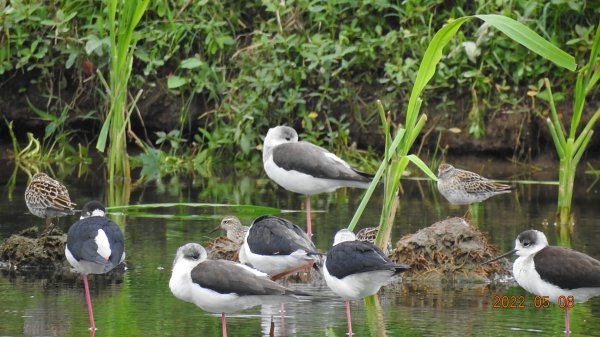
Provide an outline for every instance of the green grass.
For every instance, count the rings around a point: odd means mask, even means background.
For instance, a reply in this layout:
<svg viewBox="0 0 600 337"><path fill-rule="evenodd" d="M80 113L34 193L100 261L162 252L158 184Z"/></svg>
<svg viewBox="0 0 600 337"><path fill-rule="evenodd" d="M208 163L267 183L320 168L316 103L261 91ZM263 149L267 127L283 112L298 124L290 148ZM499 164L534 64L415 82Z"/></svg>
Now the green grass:
<svg viewBox="0 0 600 337"><path fill-rule="evenodd" d="M422 102L421 96L427 84L431 81L442 58L444 48L457 33L463 24L472 19L477 18L482 20L501 31L515 41L552 62L557 66L572 69L576 67L574 58L544 39L536 33L517 21L507 17L496 15L478 15L459 18L450 22L436 33L431 40L420 64L418 73L413 86L407 109L405 123L397 131L393 140L391 139L390 124L387 119L381 103L378 107L383 126L386 148L384 158L371 184L347 228L353 230L380 179L384 176L384 200L376 243L381 248L385 247L389 240L393 222L399 203L399 184L403 173L409 162L413 163L433 180L437 180L436 176L418 156L409 153L427 118L425 114L420 113Z"/></svg>
<svg viewBox="0 0 600 337"><path fill-rule="evenodd" d="M544 80L546 90L545 95L550 106L551 116L545 120L551 135L560 160L559 173L559 187L557 213L559 220L563 226L574 222L571 210L575 176L577 167L593 135L593 128L600 115L600 108L596 110L582 129L578 132L587 97L600 78L600 61L598 57L600 50L600 25L598 25L587 64L578 70L574 93L573 111L570 121L570 128L568 132L558 115L549 79Z"/></svg>

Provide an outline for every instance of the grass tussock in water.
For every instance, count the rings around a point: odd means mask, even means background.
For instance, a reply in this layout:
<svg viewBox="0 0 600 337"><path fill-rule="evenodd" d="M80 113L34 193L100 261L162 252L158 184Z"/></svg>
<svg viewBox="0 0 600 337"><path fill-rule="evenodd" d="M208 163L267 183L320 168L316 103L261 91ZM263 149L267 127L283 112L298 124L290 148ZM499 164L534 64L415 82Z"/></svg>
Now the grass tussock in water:
<svg viewBox="0 0 600 337"><path fill-rule="evenodd" d="M491 278L495 275L507 274L507 270L501 260L489 264L481 265L485 261L499 254L498 250L487 242L485 235L479 230L462 218L456 217L440 221L413 234L406 235L399 240L391 253L391 259L396 262L408 264L412 268L403 275L414 278L435 279L457 279L475 281L484 281Z"/></svg>

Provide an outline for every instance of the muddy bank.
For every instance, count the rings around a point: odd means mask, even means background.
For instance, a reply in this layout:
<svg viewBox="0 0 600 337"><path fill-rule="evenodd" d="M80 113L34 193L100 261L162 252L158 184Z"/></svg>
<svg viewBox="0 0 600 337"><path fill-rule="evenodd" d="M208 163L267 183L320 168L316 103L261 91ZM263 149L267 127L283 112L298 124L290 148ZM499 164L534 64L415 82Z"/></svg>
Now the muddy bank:
<svg viewBox="0 0 600 337"><path fill-rule="evenodd" d="M542 117L547 111L533 111L526 105L498 111L489 109L481 113L485 135L477 140L468 132L471 125L468 116L472 101L457 96L455 104L443 110L435 108L435 102L425 102L422 110L429 118L417 143L427 150L434 150L438 145L452 154L481 153L516 156L522 158L542 153L547 150L554 151L552 140ZM216 108L207 105L201 96L196 96L191 103L167 89L166 79L160 79L144 88L135 113L131 118L133 131L142 138L149 137L153 142L156 137L154 131L168 131L180 128L183 109L190 108L183 123L185 133L191 139L199 127L206 127L206 118L199 118ZM56 104L48 104L45 86L31 84L33 74L27 73L13 79L10 86L3 86L4 91L0 96L0 110L7 120L14 122L14 129L20 139L25 139L25 132L32 132L39 138L43 138L47 122L30 109L31 105L57 116L61 114L61 107ZM349 106L344 103L326 113L319 113L317 119L334 118L348 120L351 138L358 148L365 149L371 147L382 150L384 145L378 118L371 118L376 109L374 101L365 101L361 106ZM86 83L82 89L74 83L61 89L61 97L64 101L77 100L66 119L66 129L75 130L74 139L86 140L84 133L97 134L102 114L98 107L105 105L92 93L94 89L93 83ZM600 152L600 137L594 137L588 149L596 153ZM598 104L591 102L582 119L582 124L588 120ZM0 141L10 141L6 126L0 122ZM393 121L401 125L404 121L403 111L395 111ZM567 124L567 130L570 113L562 112L561 116ZM93 118L79 118L91 112ZM364 120L369 120L371 124L364 125ZM258 130L264 133L268 130Z"/></svg>

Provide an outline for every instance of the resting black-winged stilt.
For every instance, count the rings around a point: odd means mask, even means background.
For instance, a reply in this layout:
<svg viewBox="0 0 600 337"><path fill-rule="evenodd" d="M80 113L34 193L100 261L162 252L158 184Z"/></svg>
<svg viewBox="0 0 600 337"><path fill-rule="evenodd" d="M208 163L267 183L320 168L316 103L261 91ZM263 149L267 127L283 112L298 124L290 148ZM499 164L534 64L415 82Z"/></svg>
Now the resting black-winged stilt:
<svg viewBox="0 0 600 337"><path fill-rule="evenodd" d="M326 192L331 192L341 187L349 187L368 188L373 176L356 170L334 154L325 149L308 142L298 140L298 134L293 128L285 126L277 126L270 129L265 138L263 148L263 163L264 169L268 177L287 190L297 193L306 195L307 231L308 235L312 238L312 228L310 212L310 195Z"/></svg>
<svg viewBox="0 0 600 337"><path fill-rule="evenodd" d="M44 173L40 172L34 174L31 181L27 187L25 193L25 201L28 208L31 213L36 216L45 219L45 233L49 232L50 219L56 217L74 214L73 209L76 204L71 201L67 188L63 184L58 181L53 179Z"/></svg>
<svg viewBox="0 0 600 337"><path fill-rule="evenodd" d="M352 329L350 307L350 300L360 299L378 292L381 287L389 283L394 276L409 269L408 265L394 263L377 247L369 242L356 240L355 234L345 228L336 233L333 246L326 255L323 269L324 279L333 292L345 299L348 328L348 333L352 336Z"/></svg>
<svg viewBox="0 0 600 337"><path fill-rule="evenodd" d="M542 232L535 230L526 230L518 235L514 249L491 260L484 262L488 263L516 253L519 257L513 263L513 275L520 286L529 292L539 296L547 296L548 301L564 305L565 319L565 332L568 337L570 333L570 322L568 309L575 303L585 302L592 297L600 296L600 261L580 252L565 247L549 246L546 236Z"/></svg>
<svg viewBox="0 0 600 337"><path fill-rule="evenodd" d="M67 243L65 249L65 254L68 261L78 273L82 273L91 329L93 332L95 329L95 325L93 312L88 283L88 274L103 274L108 272L122 262L125 257L124 246L124 238L121 230L117 224L105 217L105 208L99 201L91 201L83 206L81 218L70 227L67 236Z"/></svg>
<svg viewBox="0 0 600 337"><path fill-rule="evenodd" d="M239 259L241 263L247 264L258 270L271 276L275 279L312 265L320 260L320 254L306 233L299 227L290 221L286 219L274 216L267 215L259 217L253 221L245 237L239 253Z"/></svg>
<svg viewBox="0 0 600 337"><path fill-rule="evenodd" d="M213 313L221 313L222 336L227 336L226 323L226 314L246 309L260 304L278 304L298 299L297 295L307 295L284 287L275 282L268 279L266 274L239 263L225 260L208 260L206 249L197 243L188 243L178 249L174 262L172 274L169 283L170 291L179 299L195 304L203 310Z"/></svg>

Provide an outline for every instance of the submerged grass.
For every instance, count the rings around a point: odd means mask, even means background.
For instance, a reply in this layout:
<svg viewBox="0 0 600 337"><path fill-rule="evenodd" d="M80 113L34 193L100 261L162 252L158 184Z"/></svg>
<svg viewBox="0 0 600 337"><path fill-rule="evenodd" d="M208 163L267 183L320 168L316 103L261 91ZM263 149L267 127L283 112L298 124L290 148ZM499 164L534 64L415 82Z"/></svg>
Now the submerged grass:
<svg viewBox="0 0 600 337"><path fill-rule="evenodd" d="M270 214L277 214L282 213L282 210L277 208L265 206L251 205L231 204L209 203L156 203L152 204L146 204L128 205L107 207L107 210L113 212L120 212L124 211L129 215L141 216L148 215L148 217L156 216L157 217L170 217L174 218L181 217L178 215L166 215L162 214L158 215L153 213L135 212L135 211L139 210L163 208L169 208L184 207L210 209L217 208L225 208L230 209L234 212L240 214L251 215L255 214L259 215ZM194 218L194 215L189 215L190 219ZM184 218L188 218L186 215Z"/></svg>

